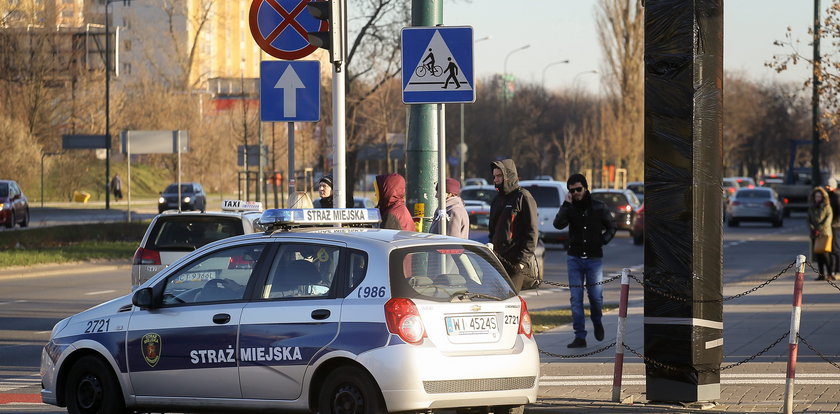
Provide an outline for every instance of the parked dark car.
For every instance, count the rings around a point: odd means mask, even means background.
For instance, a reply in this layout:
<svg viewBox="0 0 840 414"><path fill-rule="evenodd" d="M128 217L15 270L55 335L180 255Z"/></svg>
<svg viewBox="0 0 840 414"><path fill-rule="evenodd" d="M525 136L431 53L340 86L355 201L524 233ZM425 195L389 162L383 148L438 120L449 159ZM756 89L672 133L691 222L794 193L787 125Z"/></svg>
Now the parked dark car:
<svg viewBox="0 0 840 414"><path fill-rule="evenodd" d="M592 191L592 199L603 201L613 213L617 229L622 230L627 230L633 236L633 227L637 211L640 205L639 200L632 191L624 189L596 189Z"/></svg>
<svg viewBox="0 0 840 414"><path fill-rule="evenodd" d="M198 210L202 212L206 211L206 195L202 187L199 183L181 183L180 190L180 210L184 211L193 210ZM178 183L171 184L162 192L158 201L158 209L160 213L166 210L179 210L179 202Z"/></svg>
<svg viewBox="0 0 840 414"><path fill-rule="evenodd" d="M13 228L17 223L22 227L27 227L30 219L29 206L28 200L16 182L12 180L0 180L0 224L4 225L8 228Z"/></svg>

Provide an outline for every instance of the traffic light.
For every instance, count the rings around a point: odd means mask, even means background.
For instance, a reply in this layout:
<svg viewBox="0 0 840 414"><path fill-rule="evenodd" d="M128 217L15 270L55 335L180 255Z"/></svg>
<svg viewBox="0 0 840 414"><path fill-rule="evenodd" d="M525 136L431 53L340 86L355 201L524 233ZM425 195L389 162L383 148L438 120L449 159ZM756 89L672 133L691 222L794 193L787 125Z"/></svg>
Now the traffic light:
<svg viewBox="0 0 840 414"><path fill-rule="evenodd" d="M344 0L326 0L322 1L310 1L307 6L307 10L314 18L328 22L327 31L307 32L309 42L314 46L328 50L330 55L330 62L341 62L343 59L343 24L344 20L343 17L342 4Z"/></svg>

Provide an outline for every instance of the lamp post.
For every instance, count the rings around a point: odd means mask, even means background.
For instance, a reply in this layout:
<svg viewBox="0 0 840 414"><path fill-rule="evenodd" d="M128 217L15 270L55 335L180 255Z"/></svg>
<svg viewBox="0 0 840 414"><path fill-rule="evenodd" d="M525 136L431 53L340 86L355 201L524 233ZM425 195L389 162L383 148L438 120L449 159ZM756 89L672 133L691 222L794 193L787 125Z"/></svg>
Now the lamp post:
<svg viewBox="0 0 840 414"><path fill-rule="evenodd" d="M566 59L565 60L561 60L549 63L543 68L541 80L541 84L543 89L545 88L545 74L547 69L551 67L556 65L570 63L570 60Z"/></svg>
<svg viewBox="0 0 840 414"><path fill-rule="evenodd" d="M530 47L530 44L526 44L509 52L506 56L504 60L503 73L503 81L504 83L502 92L503 96L502 103L502 132L503 136L507 137L507 130L506 109L508 97L508 83L507 66L508 60L510 56L519 51L525 50Z"/></svg>
<svg viewBox="0 0 840 414"><path fill-rule="evenodd" d="M110 123L110 99L110 69L111 64L110 59L110 22L108 10L108 6L114 2L121 1L126 5L132 0L105 0L105 90L105 133L107 141L106 148L106 159L105 190L106 200L105 208L110 210L110 191L109 187L110 171L110 152L111 146Z"/></svg>
<svg viewBox="0 0 840 414"><path fill-rule="evenodd" d="M583 75L592 74L598 74L598 71L596 70L591 70L587 71L581 72L574 76L572 84L573 84L573 87L575 87L577 83L579 77Z"/></svg>
<svg viewBox="0 0 840 414"><path fill-rule="evenodd" d="M464 184L465 166L465 162L464 158L466 153L464 139L465 132L464 117L464 105L462 102L460 105L460 146L458 147L459 155L459 179L460 183ZM478 39L474 40L474 44L483 41L488 40L492 37L488 35Z"/></svg>

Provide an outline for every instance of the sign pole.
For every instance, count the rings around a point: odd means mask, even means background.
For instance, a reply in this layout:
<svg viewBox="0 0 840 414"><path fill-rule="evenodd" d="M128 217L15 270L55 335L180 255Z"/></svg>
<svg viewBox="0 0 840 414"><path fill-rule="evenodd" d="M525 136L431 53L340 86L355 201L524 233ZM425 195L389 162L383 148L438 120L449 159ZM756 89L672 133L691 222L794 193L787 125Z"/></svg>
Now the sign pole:
<svg viewBox="0 0 840 414"><path fill-rule="evenodd" d="M130 135L130 131L125 131L126 139L127 165L127 189L126 193L127 205L127 220L130 224L131 220L131 149L130 144L131 140Z"/></svg>
<svg viewBox="0 0 840 414"><path fill-rule="evenodd" d="M440 235L447 235L446 198L446 165L445 142L446 138L445 133L445 105L441 103L437 105L438 109L438 195L439 199L438 208L440 228Z"/></svg>
<svg viewBox="0 0 840 414"><path fill-rule="evenodd" d="M333 132L335 149L334 150L333 172L334 178L334 207L339 208L346 208L346 190L347 186L346 179L346 165L345 161L346 153L346 139L345 135L346 131L345 120L345 72L341 67L339 62L333 65Z"/></svg>
<svg viewBox="0 0 840 414"><path fill-rule="evenodd" d="M294 140L295 140L294 133L294 122L287 122L288 144L288 193L289 195L288 200L290 204L294 200L295 190L295 163ZM292 207L289 204L287 208Z"/></svg>

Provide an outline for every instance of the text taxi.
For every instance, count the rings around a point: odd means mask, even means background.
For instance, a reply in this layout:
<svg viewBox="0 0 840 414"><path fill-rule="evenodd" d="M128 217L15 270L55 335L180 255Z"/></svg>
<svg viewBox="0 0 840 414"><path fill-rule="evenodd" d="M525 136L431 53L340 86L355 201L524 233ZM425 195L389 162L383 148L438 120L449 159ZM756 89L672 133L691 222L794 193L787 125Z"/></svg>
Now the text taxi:
<svg viewBox="0 0 840 414"><path fill-rule="evenodd" d="M216 241L185 256L141 285L132 295L118 298L63 320L55 326L41 356L42 398L47 403L66 407L70 413L118 413L132 410L227 411L290 410L324 413L356 413L411 412L462 407L498 413L522 412L524 405L537 400L539 358L524 300L517 296L494 253L477 242L431 234L358 227L380 222L377 209L281 210L266 210L259 222L271 229L264 234L249 234Z"/></svg>

